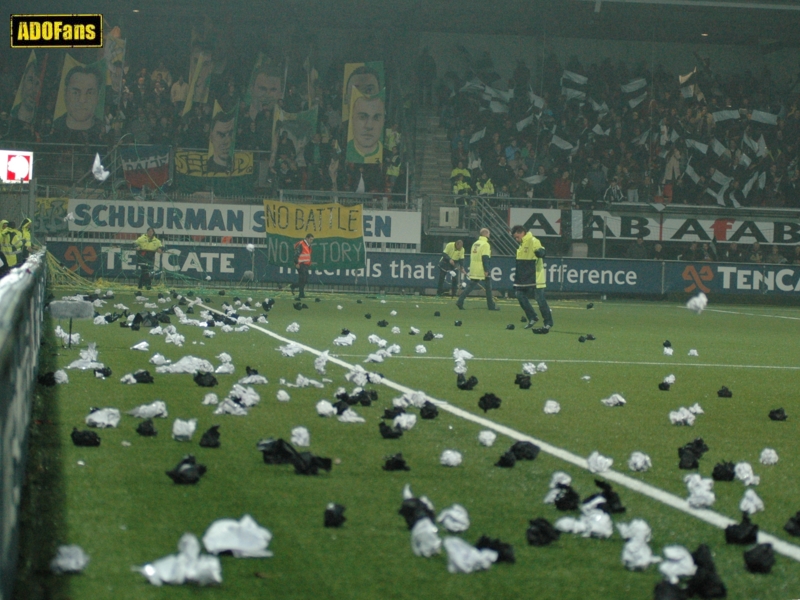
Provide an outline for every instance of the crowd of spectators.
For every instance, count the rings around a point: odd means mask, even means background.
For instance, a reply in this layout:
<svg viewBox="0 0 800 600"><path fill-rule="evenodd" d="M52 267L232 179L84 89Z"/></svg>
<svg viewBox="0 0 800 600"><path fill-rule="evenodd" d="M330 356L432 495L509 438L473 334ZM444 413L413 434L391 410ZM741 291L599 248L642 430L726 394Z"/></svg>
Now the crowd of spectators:
<svg viewBox="0 0 800 600"><path fill-rule="evenodd" d="M768 264L783 264L800 265L800 245L789 246L773 245L764 248L758 241L751 244L741 244L734 242L720 244L715 242L692 242L670 246L660 242L650 245L641 236L628 245L622 257L637 260L677 260L691 262L726 262Z"/></svg>
<svg viewBox="0 0 800 600"><path fill-rule="evenodd" d="M347 139L347 122L342 122L342 83L344 62L335 63L310 85L306 70L302 66L305 57L276 58L270 89L264 92L264 102L245 102L253 94L250 71L212 73L207 102L193 101L188 112L183 110L189 94L187 55L184 68L170 70L163 60L154 58L146 64L124 64L121 85L116 93L110 84L105 91L105 119L80 132L59 127L53 123L61 71L49 65L41 87L35 119L30 124L16 118L7 109L0 113L0 138L18 143L68 143L78 150L94 151L90 146L112 147L116 144L157 144L186 149L208 149L215 101L226 112L238 110L235 143L236 151L256 151L256 163L268 162L270 188L375 192L404 191L405 167L402 157L402 137L398 118L386 121L383 164L355 164L346 162L343 152ZM310 108L318 109L317 129L311 141L300 153L286 136L273 143L273 118L275 110L296 113ZM10 108L19 82L20 73L12 73L6 65L0 73L5 90L0 95L4 108Z"/></svg>
<svg viewBox="0 0 800 600"><path fill-rule="evenodd" d="M450 71L438 82L439 111L451 142L453 194L567 200L595 203L652 202L739 207L800 207L800 164L797 157L800 138L800 95L793 92L798 81L777 83L766 68L758 75L748 70L725 76L715 72L709 60L697 55L687 63L686 73L669 73L662 65L630 67L622 61L615 65L610 58L586 67L573 56L563 67L552 53L535 76L521 59L508 82L500 79L488 53L481 55L462 75Z"/></svg>

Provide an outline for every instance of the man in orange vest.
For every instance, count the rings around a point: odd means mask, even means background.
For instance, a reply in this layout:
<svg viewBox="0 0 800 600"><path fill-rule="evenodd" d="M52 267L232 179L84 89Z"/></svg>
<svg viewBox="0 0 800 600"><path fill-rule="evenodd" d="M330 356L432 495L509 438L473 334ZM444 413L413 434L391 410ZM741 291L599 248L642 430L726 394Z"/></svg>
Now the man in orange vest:
<svg viewBox="0 0 800 600"><path fill-rule="evenodd" d="M298 274L298 282L289 286L293 294L295 287L299 288L298 300L305 298L304 289L308 279L308 272L311 265L311 260L312 252L311 245L314 238L313 234L309 233L304 239L299 241L294 245L295 253L295 264Z"/></svg>

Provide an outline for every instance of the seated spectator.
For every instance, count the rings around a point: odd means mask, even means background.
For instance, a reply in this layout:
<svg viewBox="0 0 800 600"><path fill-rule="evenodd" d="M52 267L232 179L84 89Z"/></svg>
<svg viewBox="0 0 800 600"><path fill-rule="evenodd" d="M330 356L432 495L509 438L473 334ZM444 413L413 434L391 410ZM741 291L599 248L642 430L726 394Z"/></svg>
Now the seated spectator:
<svg viewBox="0 0 800 600"><path fill-rule="evenodd" d="M764 256L760 246L760 242L754 242L750 250L748 257L748 261L752 263L764 263Z"/></svg>
<svg viewBox="0 0 800 600"><path fill-rule="evenodd" d="M742 250L741 250L736 242L732 242L726 246L721 255L721 260L731 262L744 262L744 255Z"/></svg>
<svg viewBox="0 0 800 600"><path fill-rule="evenodd" d="M785 256L781 253L778 245L773 245L770 254L766 258L765 262L771 264L788 264L788 261Z"/></svg>
<svg viewBox="0 0 800 600"><path fill-rule="evenodd" d="M678 255L677 259L682 261L693 262L702 260L703 256L701 251L697 242L693 242Z"/></svg>
<svg viewBox="0 0 800 600"><path fill-rule="evenodd" d="M618 203L623 201L624 197L617 178L614 177L605 192L603 196L603 201L607 203Z"/></svg>
<svg viewBox="0 0 800 600"><path fill-rule="evenodd" d="M508 146L504 150L507 162L511 162L514 159L517 153L520 149L518 147L516 138L512 138L510 141Z"/></svg>
<svg viewBox="0 0 800 600"><path fill-rule="evenodd" d="M794 252L792 256L792 259L791 264L796 265L800 265L800 244L799 244L794 247Z"/></svg>
<svg viewBox="0 0 800 600"><path fill-rule="evenodd" d="M471 173L465 167L463 162L459 161L456 166L451 172L450 177L451 182L454 183L459 175L463 176L465 181L470 182L471 180Z"/></svg>
<svg viewBox="0 0 800 600"><path fill-rule="evenodd" d="M452 190L452 194L461 196L466 195L470 195L473 191L471 186L465 179L463 173L456 174L456 178L453 184Z"/></svg>
<svg viewBox="0 0 800 600"><path fill-rule="evenodd" d="M488 175L484 170L481 174L476 184L476 188L479 196L484 196L489 197L495 195L495 189L491 179L490 179Z"/></svg>
<svg viewBox="0 0 800 600"><path fill-rule="evenodd" d="M628 248L627 253L627 258L635 260L643 260L649 258L649 252L644 242L643 237L639 236L633 244Z"/></svg>
<svg viewBox="0 0 800 600"><path fill-rule="evenodd" d="M713 244L707 243L703 243L701 250L702 256L701 261L712 262L717 260L716 250Z"/></svg>
<svg viewBox="0 0 800 600"><path fill-rule="evenodd" d="M661 243L656 243L654 246L652 256L651 258L654 260L669 260L669 256Z"/></svg>

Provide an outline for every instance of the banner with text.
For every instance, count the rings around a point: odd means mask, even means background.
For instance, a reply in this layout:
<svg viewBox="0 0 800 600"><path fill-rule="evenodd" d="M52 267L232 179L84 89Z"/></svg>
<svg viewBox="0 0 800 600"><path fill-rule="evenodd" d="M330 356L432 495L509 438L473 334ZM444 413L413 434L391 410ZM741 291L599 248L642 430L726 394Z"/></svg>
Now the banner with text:
<svg viewBox="0 0 800 600"><path fill-rule="evenodd" d="M569 258L545 259L545 274L548 292L559 293L645 294L686 293L686 299L702 291L708 295L765 294L787 296L800 292L800 267L796 266L616 260ZM239 282L246 278L245 271L251 271L256 282L290 283L297 280L295 268L269 264L267 246L256 246L255 252L249 252L244 245L202 245L181 242L165 244L164 253L156 256L155 270L168 276L180 274L183 280L192 279L206 285L209 277L211 281ZM363 268L311 268L310 285L364 285L376 287L437 288L439 254L386 253L376 252L367 256ZM89 278L136 277L136 258L133 243L122 244L107 240L73 240L54 239L48 241L47 248L59 261L76 274ZM497 291L510 291L513 285L515 266L514 258L494 258L489 274Z"/></svg>
<svg viewBox="0 0 800 600"><path fill-rule="evenodd" d="M143 188L156 189L166 184L170 177L170 146L152 145L137 145L133 147L120 147L119 154L123 169L125 179L132 188Z"/></svg>
<svg viewBox="0 0 800 600"><path fill-rule="evenodd" d="M130 233L143 234L148 227L153 227L159 236L166 234L181 234L263 238L265 233L264 208L262 204L250 205L171 202L90 200L86 199L59 199L58 210L52 211L53 199L37 198L37 214L48 221L49 226L44 230L50 234L68 231L87 233ZM364 240L370 242L421 245L421 212L364 209L362 215ZM68 211L74 218L64 219Z"/></svg>
<svg viewBox="0 0 800 600"><path fill-rule="evenodd" d="M359 269L365 267L365 247L364 243L362 205L344 206L335 203L325 204L295 204L277 201L265 200L264 205L264 221L267 237L267 261L271 264L287 267L294 264L294 244L310 234L315 235L312 250L312 265L322 269Z"/></svg>

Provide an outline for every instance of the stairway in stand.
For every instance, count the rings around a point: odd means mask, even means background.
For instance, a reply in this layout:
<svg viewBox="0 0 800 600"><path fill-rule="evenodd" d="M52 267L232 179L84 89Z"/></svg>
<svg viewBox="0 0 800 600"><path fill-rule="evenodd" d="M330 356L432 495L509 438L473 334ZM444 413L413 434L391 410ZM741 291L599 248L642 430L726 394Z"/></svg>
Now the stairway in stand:
<svg viewBox="0 0 800 600"><path fill-rule="evenodd" d="M439 222L440 206L454 206L452 195L452 186L450 181L451 163L450 143L445 129L439 123L438 111L434 108L421 108L418 115L416 132L417 154L418 192L431 198L429 229L437 229L441 226Z"/></svg>

